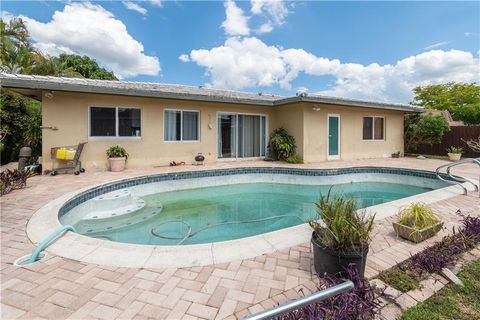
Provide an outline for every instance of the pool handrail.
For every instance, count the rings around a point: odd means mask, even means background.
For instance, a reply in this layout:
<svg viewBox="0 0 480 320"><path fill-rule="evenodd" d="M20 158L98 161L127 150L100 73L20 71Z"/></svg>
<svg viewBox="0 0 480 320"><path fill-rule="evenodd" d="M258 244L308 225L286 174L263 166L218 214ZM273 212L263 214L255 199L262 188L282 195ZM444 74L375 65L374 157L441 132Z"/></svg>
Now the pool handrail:
<svg viewBox="0 0 480 320"><path fill-rule="evenodd" d="M436 169L436 174L437 178L447 183L448 183L460 186L463 190L465 195L467 195L468 191L466 187L461 184L465 183L469 183L473 185L475 189L475 191L479 191L479 197L480 193L479 186L466 178L459 176L455 175L450 172L451 168L459 165L468 163L472 163L476 164L480 166L480 157L478 158L466 158L456 161L452 163L448 163L440 166ZM440 170L446 167L446 175L452 180L448 180L442 177L440 171ZM480 178L479 180L479 184L480 186Z"/></svg>
<svg viewBox="0 0 480 320"><path fill-rule="evenodd" d="M76 232L76 229L71 225L64 225L59 228L53 232L45 239L38 245L30 257L28 263L33 263L38 260L38 257L43 250L55 239L61 235L63 233L67 231L71 231Z"/></svg>
<svg viewBox="0 0 480 320"><path fill-rule="evenodd" d="M297 299L275 307L243 318L243 320L262 320L271 319L275 317L279 316L313 303L330 298L336 295L350 290L354 287L354 283L348 279L347 281L325 289L307 296Z"/></svg>

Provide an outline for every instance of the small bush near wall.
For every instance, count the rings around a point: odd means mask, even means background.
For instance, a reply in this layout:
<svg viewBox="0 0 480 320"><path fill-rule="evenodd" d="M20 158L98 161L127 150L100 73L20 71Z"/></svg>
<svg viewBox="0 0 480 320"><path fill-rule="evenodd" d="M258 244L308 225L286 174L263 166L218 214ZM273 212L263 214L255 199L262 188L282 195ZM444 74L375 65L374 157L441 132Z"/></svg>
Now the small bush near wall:
<svg viewBox="0 0 480 320"><path fill-rule="evenodd" d="M274 130L271 135L268 146L269 151L271 156L274 160L278 160L285 161L293 163L298 163L298 156L296 156L296 145L295 138L289 134L285 128L281 127Z"/></svg>

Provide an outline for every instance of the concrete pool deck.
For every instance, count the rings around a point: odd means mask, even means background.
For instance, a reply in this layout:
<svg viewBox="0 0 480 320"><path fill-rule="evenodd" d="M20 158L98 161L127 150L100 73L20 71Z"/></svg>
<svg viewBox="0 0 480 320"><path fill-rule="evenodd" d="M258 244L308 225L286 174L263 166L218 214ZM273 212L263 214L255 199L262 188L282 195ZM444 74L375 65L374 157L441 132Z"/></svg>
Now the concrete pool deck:
<svg viewBox="0 0 480 320"><path fill-rule="evenodd" d="M164 167L141 169L130 169L122 173L104 172L88 172L77 177L72 175L40 176L29 179L27 188L15 191L1 198L1 305L1 319L21 318L52 319L70 318L75 319L130 319L167 318L171 319L190 318L239 318L297 297L301 287L306 295L316 288L312 271L310 246L308 242L254 258L200 267L180 268L130 268L88 263L60 257L50 252L46 258L30 266L22 268L14 266L13 262L19 257L31 253L34 247L26 235L26 223L36 211L47 203L74 190L118 179L165 172L251 166L272 166L271 162L253 161L249 162L224 162L203 166ZM402 260L438 239L459 222L455 212L459 208L465 213L480 215L480 199L472 193L467 196L460 195L444 200L433 202L432 207L445 219L447 230L423 244L415 245L396 238L391 227L392 216L377 221L367 265L367 276L371 277ZM280 166L307 168L329 168L363 166L377 166L432 170L446 162L438 160L419 160L410 158L327 162L301 165L274 164ZM456 174L478 179L480 170L472 165L465 165L453 170ZM133 250L132 259L136 256Z"/></svg>

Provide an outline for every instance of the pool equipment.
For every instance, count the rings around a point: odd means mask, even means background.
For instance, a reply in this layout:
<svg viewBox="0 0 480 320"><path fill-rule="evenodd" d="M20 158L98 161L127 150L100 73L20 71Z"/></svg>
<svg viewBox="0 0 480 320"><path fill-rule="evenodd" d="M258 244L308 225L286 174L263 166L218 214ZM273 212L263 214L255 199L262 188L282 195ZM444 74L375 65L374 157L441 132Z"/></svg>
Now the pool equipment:
<svg viewBox="0 0 480 320"><path fill-rule="evenodd" d="M54 240L67 231L71 231L76 232L76 230L73 226L69 225L64 225L52 233L44 240L39 244L30 257L28 263L33 263L38 260L38 258L41 252L42 251Z"/></svg>
<svg viewBox="0 0 480 320"><path fill-rule="evenodd" d="M163 239L176 240L181 240L175 245L180 245L187 239L194 236L199 233L208 229L224 225L233 224L240 224L260 222L275 219L287 217L293 217L298 219L303 222L303 221L299 216L293 215L278 215L264 218L247 220L248 221L227 221L216 224L208 225L192 233L192 227L188 224L183 221L179 220L172 220L161 223L151 229L151 233L155 236ZM187 227L187 231L183 237L171 237L158 234L156 230L158 227L166 224L170 224L173 223L181 223Z"/></svg>

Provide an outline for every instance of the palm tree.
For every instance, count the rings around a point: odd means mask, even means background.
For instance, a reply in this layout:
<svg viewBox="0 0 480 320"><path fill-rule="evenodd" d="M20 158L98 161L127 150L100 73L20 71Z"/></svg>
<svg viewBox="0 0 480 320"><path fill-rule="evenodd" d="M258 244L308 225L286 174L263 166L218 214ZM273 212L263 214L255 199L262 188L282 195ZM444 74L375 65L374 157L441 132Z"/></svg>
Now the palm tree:
<svg viewBox="0 0 480 320"><path fill-rule="evenodd" d="M28 74L39 60L40 53L36 51L28 40L28 31L23 20L20 18L15 18L6 23L0 19L0 42L0 57L1 63L0 70L4 72Z"/></svg>

